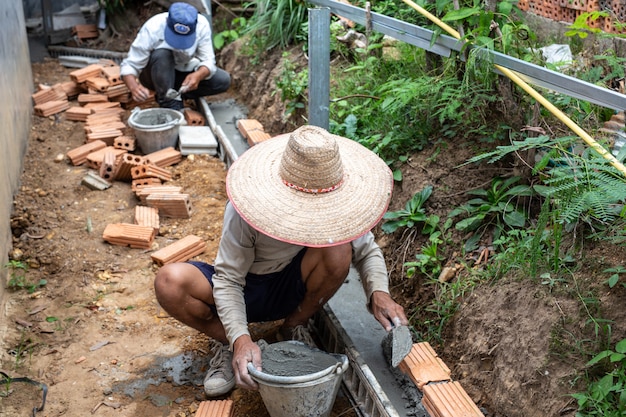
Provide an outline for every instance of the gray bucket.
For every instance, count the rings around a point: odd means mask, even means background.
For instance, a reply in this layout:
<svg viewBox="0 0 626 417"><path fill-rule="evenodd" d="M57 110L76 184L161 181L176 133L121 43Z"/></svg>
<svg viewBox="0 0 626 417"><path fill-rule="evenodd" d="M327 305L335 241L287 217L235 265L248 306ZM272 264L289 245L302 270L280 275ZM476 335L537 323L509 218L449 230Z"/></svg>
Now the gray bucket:
<svg viewBox="0 0 626 417"><path fill-rule="evenodd" d="M176 147L178 139L179 129L180 124L184 121L184 116L182 112L176 110L164 108L155 108L140 110L135 108L128 120L128 125L134 130L137 143L144 154L148 154L169 147Z"/></svg>
<svg viewBox="0 0 626 417"><path fill-rule="evenodd" d="M295 341L277 342L270 345L259 343L262 349L263 371L258 371L251 363L247 366L251 376L258 384L261 397L271 417L328 417L331 412L340 386L342 375L348 367L348 361L347 356L339 354L332 354L310 347L303 343Z"/></svg>

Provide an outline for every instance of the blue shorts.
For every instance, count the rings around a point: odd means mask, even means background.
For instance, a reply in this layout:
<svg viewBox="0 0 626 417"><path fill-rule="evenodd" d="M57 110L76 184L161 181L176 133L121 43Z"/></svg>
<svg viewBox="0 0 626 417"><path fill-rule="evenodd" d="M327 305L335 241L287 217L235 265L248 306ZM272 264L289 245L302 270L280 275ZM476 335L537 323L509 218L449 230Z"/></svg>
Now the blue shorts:
<svg viewBox="0 0 626 417"><path fill-rule="evenodd" d="M283 319L293 312L304 298L306 290L301 273L301 263L306 249L302 249L282 271L263 275L248 273L244 290L244 297L248 322L252 323ZM212 287L214 286L212 277L215 272L213 265L204 262L194 261L187 261L202 271ZM209 305L214 314L217 314L215 305Z"/></svg>

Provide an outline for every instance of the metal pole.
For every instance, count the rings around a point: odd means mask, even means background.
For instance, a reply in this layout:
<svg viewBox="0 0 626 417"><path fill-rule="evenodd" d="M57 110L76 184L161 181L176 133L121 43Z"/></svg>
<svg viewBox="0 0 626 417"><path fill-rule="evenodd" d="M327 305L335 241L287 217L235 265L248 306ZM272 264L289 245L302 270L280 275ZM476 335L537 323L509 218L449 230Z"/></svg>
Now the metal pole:
<svg viewBox="0 0 626 417"><path fill-rule="evenodd" d="M308 43L309 59L308 72L309 82L308 86L309 104L309 124L329 130L329 105L330 101L329 97L330 83L330 8L313 8L309 10L309 39Z"/></svg>

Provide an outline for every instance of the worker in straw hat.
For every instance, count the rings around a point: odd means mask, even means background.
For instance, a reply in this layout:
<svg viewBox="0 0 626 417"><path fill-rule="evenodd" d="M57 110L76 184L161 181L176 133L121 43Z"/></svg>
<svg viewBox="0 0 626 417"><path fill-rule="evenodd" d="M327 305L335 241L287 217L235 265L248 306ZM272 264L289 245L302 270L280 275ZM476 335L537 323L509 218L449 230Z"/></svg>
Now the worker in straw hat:
<svg viewBox="0 0 626 417"><path fill-rule="evenodd" d="M230 74L216 66L216 60L212 42L211 26L207 18L199 13L194 6L184 2L175 2L169 7L168 12L159 13L146 21L140 29L130 48L127 56L120 65L120 74L132 97L137 102L145 102L150 96L150 90L154 91L156 100L160 107L183 110L183 99L191 99L218 94L227 90L231 82Z"/></svg>
<svg viewBox="0 0 626 417"><path fill-rule="evenodd" d="M306 324L341 287L352 263L360 275L370 311L388 332L394 325L409 324L403 309L389 295L387 270L382 253L371 231L386 211L391 197L393 180L391 171L379 157L355 141L331 134L319 127L304 126L288 134L276 137L250 148L233 163L228 172L226 185L229 201L225 210L222 236L214 266L194 261L164 265L158 272L155 281L156 296L162 307L175 318L213 338L212 359L204 384L206 394L211 397L225 394L236 385L249 389L258 388L246 369L249 362L261 371L261 351L249 334L248 323L285 319L276 334L279 340L295 339L314 345Z"/></svg>

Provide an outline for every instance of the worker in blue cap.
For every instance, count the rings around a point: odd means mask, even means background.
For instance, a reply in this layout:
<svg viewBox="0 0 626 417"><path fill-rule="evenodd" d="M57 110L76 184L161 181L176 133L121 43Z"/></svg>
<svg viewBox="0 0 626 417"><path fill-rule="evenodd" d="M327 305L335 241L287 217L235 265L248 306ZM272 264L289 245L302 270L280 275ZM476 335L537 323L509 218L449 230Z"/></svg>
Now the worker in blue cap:
<svg viewBox="0 0 626 417"><path fill-rule="evenodd" d="M156 100L160 107L183 110L183 99L191 99L218 94L228 90L231 81L230 74L216 66L215 54L212 43L211 27L209 21L191 5L183 2L176 2L171 5L168 11L154 16L144 23L132 44L127 56L121 64L121 76L136 102L142 102L150 98L150 90L154 91ZM171 94L178 92L182 94Z"/></svg>

